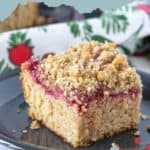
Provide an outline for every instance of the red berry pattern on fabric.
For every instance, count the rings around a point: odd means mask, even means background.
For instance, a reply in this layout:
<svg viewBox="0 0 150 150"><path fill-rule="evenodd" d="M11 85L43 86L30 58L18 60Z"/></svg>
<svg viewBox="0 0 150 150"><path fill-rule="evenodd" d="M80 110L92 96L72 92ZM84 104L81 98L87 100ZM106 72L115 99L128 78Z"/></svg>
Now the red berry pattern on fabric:
<svg viewBox="0 0 150 150"><path fill-rule="evenodd" d="M142 141L143 140L139 137L135 137L134 140L135 145L136 144L140 144Z"/></svg>
<svg viewBox="0 0 150 150"><path fill-rule="evenodd" d="M9 42L8 55L10 62L11 60L11 63L17 66L18 66L22 65L20 64L28 60L33 54L32 48L33 48L31 44L31 39L29 38L27 38L27 34L25 33L19 32L15 32L17 33L13 33L10 35Z"/></svg>
<svg viewBox="0 0 150 150"><path fill-rule="evenodd" d="M22 63L29 59L32 55L32 50L25 44L23 43L18 45L12 49L11 50L9 54L9 58L13 64L17 65L18 66L22 64L20 63Z"/></svg>
<svg viewBox="0 0 150 150"><path fill-rule="evenodd" d="M150 15L150 5L148 4L139 4L137 7L137 9L141 10L145 12Z"/></svg>
<svg viewBox="0 0 150 150"><path fill-rule="evenodd" d="M145 150L150 150L150 144L147 144L144 149Z"/></svg>

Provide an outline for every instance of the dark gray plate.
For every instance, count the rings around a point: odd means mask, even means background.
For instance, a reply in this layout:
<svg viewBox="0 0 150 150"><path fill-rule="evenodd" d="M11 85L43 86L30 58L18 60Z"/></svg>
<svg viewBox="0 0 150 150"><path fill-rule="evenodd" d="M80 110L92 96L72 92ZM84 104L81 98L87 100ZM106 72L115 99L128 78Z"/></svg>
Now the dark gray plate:
<svg viewBox="0 0 150 150"><path fill-rule="evenodd" d="M18 74L19 70L15 70L9 73L0 75L0 139L8 143L1 142L8 146L12 147L12 143L13 144L28 150L33 150L38 149L36 150L46 149L55 150L73 150L73 148L62 140L62 139L55 135L43 126L41 129L36 130L32 130L28 129L29 124L30 120L28 119L26 110L27 106L24 102L24 99L22 95L20 82L18 78ZM112 142L117 143L122 149L129 150L139 149L142 150L146 145L150 144L150 133L147 132L146 127L150 122L150 120L144 120L139 124L139 128L141 132L141 137L135 139L140 141L136 144L133 134L134 131L127 131L109 138L105 138L105 139L97 142L86 148L80 148L77 150L109 150ZM146 114L150 114L150 74L144 73L139 71L143 82L143 99L141 108L142 112ZM28 132L23 134L23 130L27 128ZM19 113L17 112L18 108L22 111ZM12 130L16 130L15 134ZM13 147L13 149L19 149L14 147Z"/></svg>

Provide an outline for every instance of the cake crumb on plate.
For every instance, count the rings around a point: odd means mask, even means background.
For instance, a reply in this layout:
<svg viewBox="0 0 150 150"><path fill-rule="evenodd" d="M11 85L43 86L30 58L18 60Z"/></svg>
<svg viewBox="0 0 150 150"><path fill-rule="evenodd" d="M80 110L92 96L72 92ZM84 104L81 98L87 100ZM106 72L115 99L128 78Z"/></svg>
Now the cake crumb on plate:
<svg viewBox="0 0 150 150"><path fill-rule="evenodd" d="M118 144L114 143L112 143L111 146L110 150L119 150L120 148Z"/></svg>
<svg viewBox="0 0 150 150"><path fill-rule="evenodd" d="M12 129L12 133L16 133L16 130L14 129Z"/></svg>
<svg viewBox="0 0 150 150"><path fill-rule="evenodd" d="M138 130L134 132L134 136L140 136L140 131Z"/></svg>
<svg viewBox="0 0 150 150"><path fill-rule="evenodd" d="M26 133L29 132L25 129L26 130L22 130L22 133Z"/></svg>
<svg viewBox="0 0 150 150"><path fill-rule="evenodd" d="M145 113L140 113L141 119L144 120L149 120L150 119L150 115L144 114Z"/></svg>

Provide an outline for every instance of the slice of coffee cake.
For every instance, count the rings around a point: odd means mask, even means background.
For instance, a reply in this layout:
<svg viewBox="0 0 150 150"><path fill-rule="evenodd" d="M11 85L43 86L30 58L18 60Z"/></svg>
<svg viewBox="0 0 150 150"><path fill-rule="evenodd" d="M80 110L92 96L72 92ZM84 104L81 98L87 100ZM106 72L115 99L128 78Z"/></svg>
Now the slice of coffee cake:
<svg viewBox="0 0 150 150"><path fill-rule="evenodd" d="M94 41L79 44L78 46L69 48L64 54L58 55L50 55L45 59L40 61L33 58L23 64L22 63L20 78L22 82L23 89L25 100L29 106L29 115L31 118L42 122L45 126L64 138L67 142L71 143L74 147L85 146L106 136L111 136L124 130L135 128L139 121L140 106L142 89L141 91L141 81L134 68L129 66L126 57L118 53L117 49L114 43L101 43Z"/></svg>

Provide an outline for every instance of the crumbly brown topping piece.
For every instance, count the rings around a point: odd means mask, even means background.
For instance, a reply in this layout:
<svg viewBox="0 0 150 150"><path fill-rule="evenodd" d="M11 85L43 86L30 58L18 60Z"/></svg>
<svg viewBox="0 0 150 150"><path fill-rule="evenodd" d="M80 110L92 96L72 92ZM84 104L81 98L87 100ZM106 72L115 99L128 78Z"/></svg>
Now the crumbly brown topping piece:
<svg viewBox="0 0 150 150"><path fill-rule="evenodd" d="M76 90L87 92L95 91L98 87L102 85L106 86L116 92L125 91L125 92L134 87L139 87L140 83L140 78L136 73L135 69L129 66L127 60L126 56L119 54L116 47L115 43L107 43L109 42L102 43L94 41L82 43L74 47L70 47L64 54L54 55L50 55L40 63L40 69L43 75L42 77L47 83L47 84L51 85L51 81L55 81L55 83L61 86L66 94Z"/></svg>
<svg viewBox="0 0 150 150"><path fill-rule="evenodd" d="M31 130L35 129L39 129L41 127L40 123L36 120L33 120L30 125L30 129L33 129Z"/></svg>

